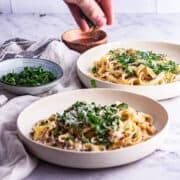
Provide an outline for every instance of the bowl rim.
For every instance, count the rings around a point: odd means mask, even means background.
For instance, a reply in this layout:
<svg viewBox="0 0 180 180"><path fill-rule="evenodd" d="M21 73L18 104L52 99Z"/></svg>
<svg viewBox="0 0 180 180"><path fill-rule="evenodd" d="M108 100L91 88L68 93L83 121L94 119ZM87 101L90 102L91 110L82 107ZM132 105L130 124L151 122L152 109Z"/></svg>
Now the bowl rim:
<svg viewBox="0 0 180 180"><path fill-rule="evenodd" d="M180 44L176 43L169 42L163 41L152 41L130 40L126 41L124 40L122 41L116 41L105 44L100 45L87 50L81 54L80 55L77 60L76 64L76 68L79 76L79 72L80 73L89 78L92 80L94 79L95 80L98 82L103 83L109 85L115 85L121 87L121 86L126 87L136 88L136 87L140 88L144 88L159 87L165 87L171 85L179 84L180 82L180 81L178 81L170 83L159 85L161 84L155 85L133 85L121 84L115 83L108 81L104 81L90 75L91 72L86 72L80 67L83 67L79 65L80 61L81 61L82 57L88 53L90 52L88 51L94 51L94 49L104 47L102 46L106 46L108 47L110 45L122 43L128 43L126 44L133 43L153 43L169 45L174 45L179 47L180 49ZM91 68L90 66L89 68Z"/></svg>
<svg viewBox="0 0 180 180"><path fill-rule="evenodd" d="M82 89L70 90L62 92L45 97L42 98L34 102L24 109L19 115L16 122L17 130L19 135L22 136L25 141L40 147L49 149L50 150L54 150L60 152L78 154L106 154L116 152L126 151L136 147L144 145L158 138L168 129L169 123L169 115L167 111L164 106L159 103L158 101L154 100L153 99L143 95L141 95L134 93L129 92L121 91L117 89L109 88L97 88L93 89ZM164 112L167 120L166 122L160 131L159 131L149 139L145 141L134 145L116 149L112 150L102 151L79 151L62 149L57 147L50 146L39 143L31 139L30 136L28 137L22 133L19 126L19 122L23 112L29 108L34 104L38 103L39 101L43 101L54 96L56 96L63 93L64 94L66 94L74 92L89 91L115 91L121 93L129 94L137 96L142 97L152 102L157 104ZM29 133L30 135L30 132Z"/></svg>
<svg viewBox="0 0 180 180"><path fill-rule="evenodd" d="M61 72L60 74L59 72L59 77L57 77L52 81L45 84L43 84L36 86L26 86L16 85L12 85L1 80L2 76L0 78L0 84L3 84L10 87L25 88L31 89L35 88L42 87L52 84L59 81L62 77L64 73L62 67L58 64L57 63L47 59L40 58L36 58L20 57L15 58L17 57L13 58L9 58L4 60L0 62L0 64L9 62L13 61L22 60L20 61L26 60L35 62L35 60L38 60L50 63L54 65L59 68L59 69ZM51 72L54 74L52 71Z"/></svg>
<svg viewBox="0 0 180 180"><path fill-rule="evenodd" d="M91 42L86 44L86 46L89 45L95 45L101 43L105 41L106 42L108 38L107 34L104 30L100 29L97 29L93 31L96 32L102 32L105 36L99 40ZM80 43L74 42L66 39L65 40L64 35L71 32L72 31L77 30L81 31L81 29L72 29L65 31L61 36L62 41L63 41L70 44L77 45L83 45ZM82 33L89 33L87 32L83 32L82 30Z"/></svg>

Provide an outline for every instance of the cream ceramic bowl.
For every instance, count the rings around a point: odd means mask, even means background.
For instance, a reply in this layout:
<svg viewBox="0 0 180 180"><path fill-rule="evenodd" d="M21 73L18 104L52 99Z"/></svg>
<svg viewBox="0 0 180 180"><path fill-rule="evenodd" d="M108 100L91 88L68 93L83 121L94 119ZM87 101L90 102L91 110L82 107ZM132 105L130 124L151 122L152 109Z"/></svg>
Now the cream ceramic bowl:
<svg viewBox="0 0 180 180"><path fill-rule="evenodd" d="M180 45L173 44L160 42L144 42L138 41L140 42L132 41L128 41L126 42L118 42L110 43L93 48L87 51L79 57L78 61L77 62L77 72L79 77L83 84L87 87L91 87L91 83L90 83L92 79L95 79L97 87L102 88L112 88L139 94L147 96L154 99L159 100L166 99L178 96L180 95L180 81L178 82L162 85L141 86L139 85L134 86L130 85L117 84L106 81L99 80L93 77L90 75L91 69L95 60L98 60L110 50L112 49L121 48L130 48L142 50L146 50L153 51L153 52L167 54L168 58L172 59L178 63L179 65L180 63Z"/></svg>
<svg viewBox="0 0 180 180"><path fill-rule="evenodd" d="M32 104L23 111L19 116L17 121L18 133L20 138L26 146L30 152L36 156L41 159L55 164L69 167L82 168L101 168L117 166L133 162L138 160L148 155L158 148L163 139L165 134L168 121L168 117L167 113L163 107L158 103L153 100L146 97L126 92L122 92L118 90L104 89L88 89L84 90L77 90L61 93L44 98ZM77 100L82 101L90 102L94 102L98 104L111 104L117 101L122 101L127 103L131 106L137 110L148 113L152 115L154 119L154 124L158 131L158 132L154 137L147 141L134 146L124 148L110 151L98 152L79 152L67 150L60 149L53 147L49 147L35 142L31 140L30 135L32 128L37 121L48 117L52 114L57 112L61 112L72 104Z"/></svg>

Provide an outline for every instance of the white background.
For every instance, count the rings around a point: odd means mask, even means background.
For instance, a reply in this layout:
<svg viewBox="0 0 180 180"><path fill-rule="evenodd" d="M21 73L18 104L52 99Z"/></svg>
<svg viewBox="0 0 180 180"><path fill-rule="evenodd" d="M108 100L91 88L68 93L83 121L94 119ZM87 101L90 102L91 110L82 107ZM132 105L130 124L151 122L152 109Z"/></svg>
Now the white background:
<svg viewBox="0 0 180 180"><path fill-rule="evenodd" d="M63 0L0 0L0 12L7 13L64 13L68 12L67 8L64 3ZM114 0L114 6L115 12L122 13L180 13L180 0Z"/></svg>

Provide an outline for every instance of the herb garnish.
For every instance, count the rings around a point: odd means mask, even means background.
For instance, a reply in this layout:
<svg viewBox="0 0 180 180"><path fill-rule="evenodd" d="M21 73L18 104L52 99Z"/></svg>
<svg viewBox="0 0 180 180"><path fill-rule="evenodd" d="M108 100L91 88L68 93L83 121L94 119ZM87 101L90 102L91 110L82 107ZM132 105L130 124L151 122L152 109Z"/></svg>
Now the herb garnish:
<svg viewBox="0 0 180 180"><path fill-rule="evenodd" d="M28 86L38 86L44 84L46 84L56 79L55 75L52 72L45 70L40 66L38 67L24 67L23 71L22 71L19 73L14 73L14 72L6 74L7 75L2 76L1 81L5 82L5 83L13 85Z"/></svg>
<svg viewBox="0 0 180 180"><path fill-rule="evenodd" d="M104 146L108 147L111 145L111 142L108 135L109 129L118 130L119 119L120 121L122 117L116 114L117 111L128 108L128 105L125 103L116 104L108 105L100 106L102 105L97 105L94 103L87 104L87 103L79 101L75 102L71 107L64 111L62 115L58 115L58 123L62 123L62 127L69 127L75 130L75 131L85 127L87 128L94 129L93 136L96 139L92 143L87 131L83 134L78 135L80 140L84 143L89 143L106 145ZM55 135L59 133L58 132L55 128L53 131Z"/></svg>
<svg viewBox="0 0 180 180"><path fill-rule="evenodd" d="M116 106L120 109L127 109L128 108L128 104L124 103L122 103Z"/></svg>
<svg viewBox="0 0 180 180"><path fill-rule="evenodd" d="M129 65L134 66L139 66L142 64L152 69L156 74L160 74L162 72L170 72L175 74L179 74L180 73L178 69L178 64L177 64L171 60L166 60L164 59L164 55L160 55L155 53L151 51L147 51L134 50L132 55L127 52L119 52L116 50L112 50L110 51L109 51L108 55L110 55L109 61L117 61L121 66L127 74L129 76L135 75L135 73L134 71L129 69ZM95 73L97 72L93 71L91 72Z"/></svg>
<svg viewBox="0 0 180 180"><path fill-rule="evenodd" d="M52 132L54 136L54 137L58 137L60 134L58 129L57 128L53 128L52 131Z"/></svg>
<svg viewBox="0 0 180 180"><path fill-rule="evenodd" d="M90 80L91 86L92 88L96 88L97 87L96 82L97 81L92 79L91 82Z"/></svg>
<svg viewBox="0 0 180 180"><path fill-rule="evenodd" d="M93 67L92 69L92 73L96 73L96 67Z"/></svg>
<svg viewBox="0 0 180 180"><path fill-rule="evenodd" d="M170 60L171 61L168 61L162 65L160 64L158 64L156 69L154 69L154 71L157 75L158 74L164 71L165 72L171 72L175 74L178 74L178 69L176 63Z"/></svg>
<svg viewBox="0 0 180 180"><path fill-rule="evenodd" d="M81 11L81 15L80 13L82 19L84 19L88 25L88 26L94 30L96 29L96 25L82 12Z"/></svg>

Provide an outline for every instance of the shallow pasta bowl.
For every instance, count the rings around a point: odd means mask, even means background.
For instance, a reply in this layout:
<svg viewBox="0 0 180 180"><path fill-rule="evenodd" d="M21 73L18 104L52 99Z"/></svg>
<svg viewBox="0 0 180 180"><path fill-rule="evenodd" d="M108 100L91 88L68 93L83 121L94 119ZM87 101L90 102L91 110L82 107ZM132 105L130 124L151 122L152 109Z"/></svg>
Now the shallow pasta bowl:
<svg viewBox="0 0 180 180"><path fill-rule="evenodd" d="M177 63L180 64L180 45L160 42L127 41L125 42L121 41L123 42L118 42L110 43L93 48L87 51L79 57L78 61L77 62L77 72L79 77L83 84L87 87L91 87L91 80L95 80L96 82L96 86L99 88L113 88L121 90L135 93L147 96L152 98L158 100L166 99L178 96L180 95L180 81L172 83L161 85L151 85L147 86L137 85L129 85L117 84L106 81L103 81L93 77L90 73L94 61L100 60L100 58L106 54L110 50L118 48L131 48L139 50L149 51L153 51L153 52L167 55L168 58L173 60Z"/></svg>
<svg viewBox="0 0 180 180"><path fill-rule="evenodd" d="M117 166L133 162L138 160L148 155L158 148L163 139L166 132L167 125L168 121L168 116L166 111L160 104L153 100L149 98L143 96L117 90L105 89L87 89L85 90L77 90L65 92L50 96L37 101L32 104L23 111L19 116L17 121L18 133L21 140L25 144L29 151L39 158L54 164L70 167L81 168L101 168ZM158 132L149 140L140 144L128 147L115 150L99 152L80 152L69 150L65 150L43 145L31 140L30 135L32 128L37 121L48 117L52 114L58 112L62 113L65 109L74 103L76 101L85 101L89 103L93 102L104 105L111 104L117 101L121 101L127 103L132 107L137 110L147 113L153 116L154 120L154 124Z"/></svg>

